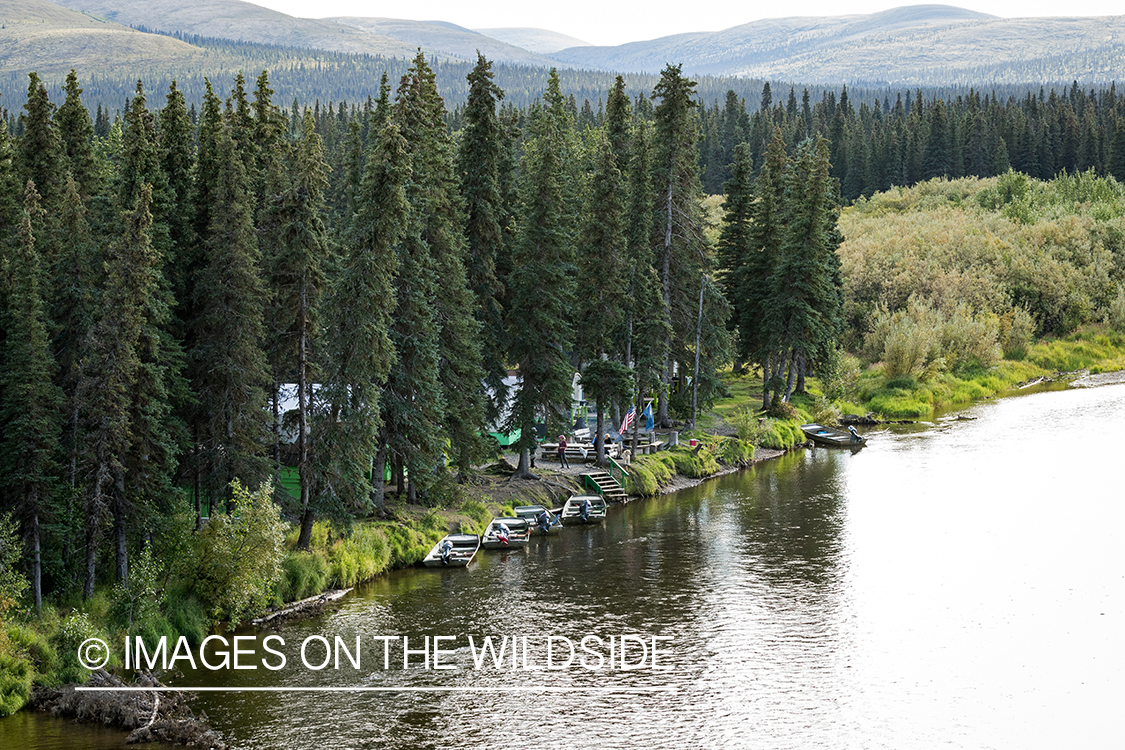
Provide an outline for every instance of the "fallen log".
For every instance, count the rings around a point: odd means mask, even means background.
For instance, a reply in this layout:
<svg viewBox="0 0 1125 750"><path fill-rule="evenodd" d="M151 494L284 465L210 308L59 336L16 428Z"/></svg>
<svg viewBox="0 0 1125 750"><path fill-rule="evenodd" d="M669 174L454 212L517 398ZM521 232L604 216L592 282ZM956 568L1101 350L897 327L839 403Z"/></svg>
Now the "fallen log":
<svg viewBox="0 0 1125 750"><path fill-rule="evenodd" d="M341 598L350 592L352 588L324 592L289 604L262 617L252 620L252 625L261 626L276 623L296 615L309 616L317 613L326 605Z"/></svg>

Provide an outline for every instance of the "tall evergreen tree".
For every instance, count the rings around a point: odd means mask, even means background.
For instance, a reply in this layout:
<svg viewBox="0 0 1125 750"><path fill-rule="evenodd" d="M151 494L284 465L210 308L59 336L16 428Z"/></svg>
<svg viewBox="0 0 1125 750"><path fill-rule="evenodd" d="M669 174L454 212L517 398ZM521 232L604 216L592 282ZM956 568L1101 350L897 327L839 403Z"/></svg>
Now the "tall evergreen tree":
<svg viewBox="0 0 1125 750"><path fill-rule="evenodd" d="M746 302L743 298L747 257L752 251L751 234L753 197L753 174L752 147L744 142L735 148L730 180L725 183L724 217L717 248L717 255L720 271L719 278L724 293L733 310L730 325L737 330L746 313ZM745 352L745 347L740 343L740 352Z"/></svg>
<svg viewBox="0 0 1125 750"><path fill-rule="evenodd" d="M57 122L53 115L55 109L49 100L46 88L36 72L31 72L29 78L27 100L19 117L18 126L20 133L15 154L15 162L21 185L29 180L34 183L44 206L50 211L61 197L65 179L65 166Z"/></svg>
<svg viewBox="0 0 1125 750"><path fill-rule="evenodd" d="M821 136L816 142L804 141L785 175L784 230L779 254L771 282L771 293L765 317L771 349L781 356L788 369L782 400L787 402L806 366L817 358L839 335L842 318L842 293L840 287L839 262L835 252L840 240L836 225L838 214L835 180L831 177L827 143Z"/></svg>
<svg viewBox="0 0 1125 750"><path fill-rule="evenodd" d="M597 430L595 440L598 465L605 465L605 415L607 405L631 395L630 372L626 364L609 360L613 334L623 318L621 302L626 290L627 260L625 213L626 191L607 132L595 131L591 144L594 150L595 170L589 182L579 241L582 252L577 255L578 281L583 293L578 301L576 327L576 351L583 364L583 392L596 402Z"/></svg>
<svg viewBox="0 0 1125 750"><path fill-rule="evenodd" d="M511 303L506 315L511 342L510 357L518 365L519 381L509 419L509 430L520 429L520 461L515 477L534 478L529 466L529 456L535 445L535 422L545 421L549 430L566 424L570 406L573 369L569 356L572 345L575 284L575 208L576 176L573 172L577 147L572 120L560 89L557 71L552 69L542 104L532 110L522 165L522 212L518 234L513 250L513 263L510 277Z"/></svg>
<svg viewBox="0 0 1125 750"><path fill-rule="evenodd" d="M57 366L51 355L48 318L43 298L45 276L34 237L35 225L43 226L43 212L33 183L28 182L19 242L9 262L7 308L4 312L8 334L0 381L4 397L0 405L0 422L3 426L3 472L5 479L5 494L13 500L24 527L34 608L38 614L42 606L42 524L50 518L58 487L59 416L62 396L54 378Z"/></svg>
<svg viewBox="0 0 1125 750"><path fill-rule="evenodd" d="M322 398L324 426L317 430L331 484L346 506L365 508L372 493L378 509L383 510L383 481L387 452L379 447L379 433L382 421L379 405L380 390L387 379L396 356L389 334L395 305L394 280L398 263L396 249L408 223L409 208L405 192L410 173L407 156L407 144L395 123L385 122L373 138L348 237L350 250L340 262L339 275L333 284L327 304L329 324L326 345L326 375Z"/></svg>
<svg viewBox="0 0 1125 750"><path fill-rule="evenodd" d="M308 548L316 511L316 479L311 458L311 418L314 406L313 384L318 378L316 349L320 335L320 304L326 285L326 270L330 249L324 218L325 205L324 190L329 177L321 138L316 132L312 115L307 112L303 120L301 137L292 153L292 161L284 191L271 190L273 203L268 209L277 232L269 274L274 295L273 307L278 357L274 365L275 373L288 372L295 378L297 405L297 468L300 481L301 527L298 546Z"/></svg>
<svg viewBox="0 0 1125 750"><path fill-rule="evenodd" d="M55 114L55 119L61 140L62 152L71 173L77 182L82 196L86 200L100 191L101 173L93 148L93 126L88 111L81 101L82 90L79 86L76 73L73 69L68 73L64 87L66 98Z"/></svg>
<svg viewBox="0 0 1125 750"><path fill-rule="evenodd" d="M478 53L478 63L468 76L469 90L464 116L465 120L457 161L466 216L467 261L468 283L475 297L474 312L479 325L485 377L490 393L487 416L494 423L502 413L507 397L505 382L506 370L503 299L504 287L497 270L499 260L507 252L503 222L506 210L502 203L500 172L506 149L506 134L497 114L497 108L505 93L493 82L491 63Z"/></svg>
<svg viewBox="0 0 1125 750"><path fill-rule="evenodd" d="M159 258L151 243L151 188L142 184L135 208L122 216L123 229L106 250L105 285L101 295L97 322L90 332L79 391L86 426L84 447L86 572L84 588L85 597L93 596L102 516L107 510L112 514L115 563L118 581L125 582L128 574L127 519L139 509L148 489L154 489L168 470L164 457L167 436L159 434L161 404L155 397L151 366L146 368L145 358L153 353L157 334L151 330L153 309L158 306Z"/></svg>
<svg viewBox="0 0 1125 750"><path fill-rule="evenodd" d="M704 253L701 210L702 190L697 159L698 137L698 118L694 101L695 82L684 77L679 66L667 65L652 94L661 101L654 109L653 185L655 194L657 265L662 288L665 321L672 331L668 344L670 351L673 339L683 340L696 325L695 305ZM673 362L670 356L665 369L665 376L656 421L664 426L669 422L668 401Z"/></svg>
<svg viewBox="0 0 1125 750"><path fill-rule="evenodd" d="M193 420L193 432L202 460L202 487L213 509L225 502L230 512L231 484L236 478L248 486L256 486L267 476L263 456L268 431L265 357L262 348L264 291L260 275L260 257L253 222L253 200L241 159L237 156L231 131L223 130L218 154L223 167L212 190L216 202L209 231L205 239L206 255L193 283L195 317L190 321L192 347L188 352L190 381L198 403Z"/></svg>
<svg viewBox="0 0 1125 750"><path fill-rule="evenodd" d="M438 372L443 410L439 417L457 464L463 473L483 453L484 445L480 433L484 424L484 402L481 384L483 377L479 336L480 324L473 316L474 298L466 280L464 222L454 163L453 146L444 124L446 110L437 90L435 74L419 53L399 90L394 118L402 130L412 135L408 140L412 174L409 190L411 204L417 214L420 240L429 256L433 272L440 285L432 288L432 306L438 328ZM416 465L419 460L436 461L439 454L420 451L411 463L413 473L412 486L425 476L426 464Z"/></svg>
<svg viewBox="0 0 1125 750"><path fill-rule="evenodd" d="M168 92L165 107L159 112L159 151L160 165L166 180L169 202L166 219L174 262L169 268L169 284L176 300L181 300L189 293L190 285L184 275L187 265L184 260L192 257L192 246L196 240L193 234L191 202L193 187L194 149L193 127L190 121L183 93L173 79ZM177 327L182 337L182 321L177 321Z"/></svg>

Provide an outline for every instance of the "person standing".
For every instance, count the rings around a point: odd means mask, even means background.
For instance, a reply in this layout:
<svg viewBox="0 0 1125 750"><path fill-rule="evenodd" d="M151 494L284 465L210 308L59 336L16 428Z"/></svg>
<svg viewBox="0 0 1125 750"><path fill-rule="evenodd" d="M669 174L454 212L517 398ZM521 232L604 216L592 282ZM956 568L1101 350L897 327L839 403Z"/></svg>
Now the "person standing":
<svg viewBox="0 0 1125 750"><path fill-rule="evenodd" d="M565 435L560 434L558 437L558 445L557 449L559 461L561 467L570 468L566 455L567 442Z"/></svg>

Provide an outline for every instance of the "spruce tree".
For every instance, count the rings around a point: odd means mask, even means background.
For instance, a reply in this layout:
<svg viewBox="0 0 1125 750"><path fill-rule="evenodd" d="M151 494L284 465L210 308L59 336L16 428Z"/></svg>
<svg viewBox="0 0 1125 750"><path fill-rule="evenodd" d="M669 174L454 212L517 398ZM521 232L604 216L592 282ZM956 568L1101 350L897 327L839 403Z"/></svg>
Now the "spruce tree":
<svg viewBox="0 0 1125 750"><path fill-rule="evenodd" d="M189 293L190 283L184 276L189 266L183 262L192 256L192 247L196 240L193 233L191 202L193 188L194 146L193 127L190 121L183 93L173 79L167 95L165 107L160 111L158 140L160 165L166 179L169 204L166 219L174 262L169 267L169 283L176 301L182 300ZM177 328L182 336L182 321L177 321Z"/></svg>
<svg viewBox="0 0 1125 750"><path fill-rule="evenodd" d="M509 431L522 430L519 442L520 460L515 477L534 478L529 469L530 452L535 446L535 423L543 418L549 431L568 423L573 369L569 356L572 345L575 284L575 209L577 140L573 130L573 121L560 90L557 71L552 69L542 103L532 110L521 170L522 216L512 255L511 302L507 314L511 360L518 365L519 381L508 423Z"/></svg>
<svg viewBox="0 0 1125 750"><path fill-rule="evenodd" d="M452 145L444 126L444 105L437 91L435 75L420 52L400 84L392 117L402 132L411 134L407 141L412 175L407 187L412 227L403 235L403 251L414 258L401 260L398 304L403 305L403 283L410 287L410 295L420 302L428 297L429 313L416 318L421 327L413 333L425 336L433 330L436 359L430 361L428 343L422 348L404 339L395 339L400 363L406 362L410 348L416 350L410 379L417 388L411 395L413 413L395 424L388 416L385 426L401 429L393 446L410 472L410 494L427 487L442 451L435 425L441 424L462 469L483 450L478 434L483 424L483 396L479 388L484 372L480 369L479 325L472 316L473 300L465 278L464 222L454 169ZM397 371L387 386L401 393L406 382L396 383ZM408 264L414 264L419 272L415 278L406 279Z"/></svg>
<svg viewBox="0 0 1125 750"><path fill-rule="evenodd" d="M57 120L53 117L54 108L49 99L46 88L36 72L31 72L27 97L17 125L21 134L18 139L15 155L16 168L22 185L29 180L33 182L41 198L42 205L50 211L61 197L65 179L65 166Z"/></svg>
<svg viewBox="0 0 1125 750"><path fill-rule="evenodd" d="M272 197L266 208L274 235L269 271L270 287L273 291L272 314L275 334L273 370L275 379L288 372L295 380L297 403L297 467L300 484L301 528L298 544L302 549L308 547L316 511L316 479L311 456L311 418L314 408L313 384L318 380L317 349L320 333L320 306L326 283L326 265L329 259L330 247L324 220L325 205L324 192L329 177L321 138L316 132L312 115L307 112L303 120L301 137L291 153L291 161L284 183L270 190Z"/></svg>
<svg viewBox="0 0 1125 750"><path fill-rule="evenodd" d="M84 442L86 574L84 588L85 597L93 596L102 517L107 511L112 515L115 564L118 580L125 583L128 573L127 520L146 496L146 490L155 489L169 468L164 460L166 437L159 434L161 404L154 398L152 372L144 362L155 347L151 317L158 305L159 257L151 243L151 187L142 184L135 208L121 217L122 230L107 249L104 282L96 323L89 335L78 394L83 410L86 438ZM146 445L155 448L151 453L142 452Z"/></svg>
<svg viewBox="0 0 1125 750"><path fill-rule="evenodd" d="M661 101L654 109L653 185L655 197L657 265L662 287L665 321L672 331L668 343L670 351L674 339L682 351L685 340L695 328L696 318L694 300L698 297L700 271L705 261L705 242L702 230L701 204L702 194L697 156L698 140L698 119L693 98L696 83L684 77L679 66L667 65L652 94ZM673 365L671 355L665 369L665 375L656 422L662 425L668 424L669 389Z"/></svg>
<svg viewBox="0 0 1125 750"><path fill-rule="evenodd" d="M838 214L835 180L831 177L827 143L821 136L815 143L808 141L802 143L785 176L784 230L782 243L772 279L771 292L766 318L773 349L781 354L789 370L782 399L787 402L806 366L820 356L839 335L842 313L842 294L840 289L839 262L835 252L840 240L836 225Z"/></svg>
<svg viewBox="0 0 1125 750"><path fill-rule="evenodd" d="M346 507L365 508L372 493L379 511L383 510L383 479L387 452L378 445L382 417L379 406L380 389L387 379L396 355L389 335L395 304L394 278L398 263L396 249L406 228L409 212L405 186L410 174L406 142L395 123L384 123L372 141L348 237L349 252L339 261L339 272L327 301L328 334L325 346L326 374L321 401L323 426L318 429L318 446L324 456L327 476Z"/></svg>
<svg viewBox="0 0 1125 750"><path fill-rule="evenodd" d="M596 168L589 181L578 245L582 251L577 256L578 280L582 293L578 300L576 323L576 352L584 364L582 381L584 394L596 402L597 430L595 440L598 465L605 465L605 448L604 444L606 407L614 400L619 401L631 395L630 374L626 364L608 361L614 331L622 322L622 299L626 291L628 264L625 213L626 190L608 134L604 131L595 131L592 140Z"/></svg>
<svg viewBox="0 0 1125 750"><path fill-rule="evenodd" d="M51 306L50 317L54 326L53 353L59 368L58 382L64 395L65 422L63 444L66 457L66 481L71 489L78 486L78 459L81 443L78 390L89 332L94 323L96 312L96 287L99 280L100 256L86 217L86 212L76 179L70 176L59 215L60 237L59 252L50 268L50 278L53 283L49 296Z"/></svg>
<svg viewBox="0 0 1125 750"><path fill-rule="evenodd" d="M490 62L478 53L478 62L468 76L469 90L465 111L465 126L461 139L457 162L466 216L467 261L468 283L475 297L474 312L479 324L485 379L491 394L488 405L487 418L494 423L503 410L507 396L504 380L506 374L503 297L504 287L497 269L502 257L507 252L503 223L505 212L501 190L501 165L506 154L505 133L497 113L497 107L504 94L494 82Z"/></svg>
<svg viewBox="0 0 1125 750"><path fill-rule="evenodd" d="M5 478L5 495L11 499L24 526L32 595L36 613L40 612L42 604L43 545L42 524L50 519L59 484L58 454L62 395L55 381L56 364L51 355L48 317L43 298L45 276L33 233L45 223L34 183L28 182L18 243L6 269L8 277L7 304L4 311L7 340L0 381L4 397L0 405L0 422L3 426L3 474Z"/></svg>
<svg viewBox="0 0 1125 750"><path fill-rule="evenodd" d="M62 152L66 159L69 170L78 184L80 192L84 199L88 199L99 192L101 185L101 173L93 148L93 126L88 111L81 101L81 96L83 89L79 87L76 73L72 68L67 76L64 88L67 97L55 114L55 119L61 139Z"/></svg>
<svg viewBox="0 0 1125 750"><path fill-rule="evenodd" d="M753 201L751 205L747 252L743 254L732 279L739 285L734 294L741 352L748 360L759 363L763 371L763 408L768 408L771 388L770 382L779 370L778 356L774 348L766 320L770 302L770 285L781 250L784 228L785 173L788 168L788 158L780 129L775 129L761 170L755 183Z"/></svg>
<svg viewBox="0 0 1125 750"><path fill-rule="evenodd" d="M188 353L190 384L198 402L192 419L193 433L201 461L202 487L213 509L224 502L230 512L231 484L236 478L247 486L256 486L267 476L263 457L268 431L265 357L262 348L264 291L260 276L260 257L253 222L253 197L230 130L225 128L220 138L218 155L222 166L217 183L212 186L215 203L205 241L205 259L193 282L195 316L190 322L192 346Z"/></svg>
<svg viewBox="0 0 1125 750"><path fill-rule="evenodd" d="M744 318L746 303L742 297L746 258L753 251L750 238L752 221L753 189L753 170L752 147L744 142L735 147L730 179L724 185L724 217L717 248L717 257L720 270L719 278L723 291L733 310L730 324L736 331ZM740 353L745 348L740 344Z"/></svg>

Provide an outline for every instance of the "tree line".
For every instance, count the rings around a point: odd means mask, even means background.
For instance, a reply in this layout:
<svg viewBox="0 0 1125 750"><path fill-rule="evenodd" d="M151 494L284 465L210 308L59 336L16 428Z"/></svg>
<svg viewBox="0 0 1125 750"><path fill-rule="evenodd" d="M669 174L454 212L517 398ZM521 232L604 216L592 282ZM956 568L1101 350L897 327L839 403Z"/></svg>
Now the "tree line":
<svg viewBox="0 0 1125 750"><path fill-rule="evenodd" d="M1093 169L1099 175L1125 180L1125 98L1113 85L1099 90L1082 88L1076 83L1060 89L968 91L875 93L863 92L858 100L844 86L839 93L825 89L819 99L790 87L786 98L775 98L768 82L762 88L758 107L752 114L734 90L728 91L723 104L716 101L704 109L700 158L706 191L715 194L730 177L736 145L750 142L755 165L763 164L775 127L780 130L790 150L806 138L817 134L827 138L833 176L841 182L841 197L848 202L897 186L908 186L937 177L997 176L1011 169L1045 181L1062 172L1072 174Z"/></svg>
<svg viewBox="0 0 1125 750"><path fill-rule="evenodd" d="M716 368L729 357L728 305L715 281L716 257L704 230L694 83L669 65L649 97L631 97L620 77L609 91L602 123L583 129L553 72L538 101L525 108L508 107L483 56L468 76L469 95L454 132L431 67L419 53L393 90L387 74L363 106L278 106L265 71L251 87L240 73L223 97L210 81L195 113L174 81L156 109L140 80L120 118L85 108L77 73L68 76L63 103L53 104L40 77L30 74L27 101L12 129L0 128L0 233L2 237L0 397L2 507L18 518L34 603L45 593L81 590L88 597L100 581L128 582L131 562L177 514L238 513L236 487L275 486L283 466L297 470L297 499L277 490L274 498L299 526L298 546L308 546L315 518L363 518L384 509L386 475L407 499L438 503L471 467L496 450L486 429L520 430L521 476L527 476L537 428L567 429L576 370L603 423L646 395L656 399L661 422L687 413L688 381L697 400L713 396ZM510 393L503 387L511 370L518 380Z"/></svg>

